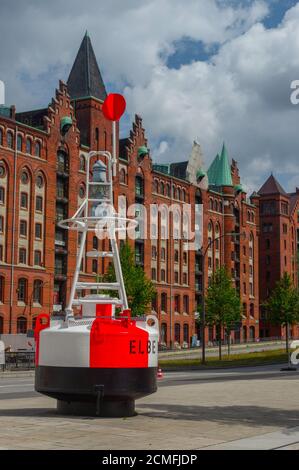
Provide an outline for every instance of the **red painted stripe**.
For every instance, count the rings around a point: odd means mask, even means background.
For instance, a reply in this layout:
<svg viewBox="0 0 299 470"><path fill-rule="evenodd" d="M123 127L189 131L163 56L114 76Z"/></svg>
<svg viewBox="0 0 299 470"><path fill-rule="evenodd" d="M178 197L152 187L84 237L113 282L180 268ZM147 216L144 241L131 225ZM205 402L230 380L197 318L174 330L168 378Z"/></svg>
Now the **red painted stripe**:
<svg viewBox="0 0 299 470"><path fill-rule="evenodd" d="M41 314L36 317L36 322L34 332L35 344L36 342L35 351L35 363L37 367L39 365L39 361L40 337L40 332L44 329L49 327L50 325L50 316L47 314Z"/></svg>
<svg viewBox="0 0 299 470"><path fill-rule="evenodd" d="M128 318L124 319L104 319L96 318L92 325L90 336L90 368L141 368L148 367L148 363L149 333L136 326L136 322Z"/></svg>

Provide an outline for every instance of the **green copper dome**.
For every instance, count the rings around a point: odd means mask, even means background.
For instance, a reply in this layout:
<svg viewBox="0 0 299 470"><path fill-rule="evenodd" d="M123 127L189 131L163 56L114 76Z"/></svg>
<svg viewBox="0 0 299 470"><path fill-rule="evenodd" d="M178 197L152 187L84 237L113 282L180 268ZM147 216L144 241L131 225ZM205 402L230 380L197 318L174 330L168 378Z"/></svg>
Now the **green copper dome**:
<svg viewBox="0 0 299 470"><path fill-rule="evenodd" d="M196 179L198 180L206 176L206 172L204 170L200 168L197 172L196 175Z"/></svg>
<svg viewBox="0 0 299 470"><path fill-rule="evenodd" d="M209 185L218 187L229 186L233 186L231 172L228 155L225 144L223 144L221 155L217 155L210 167L208 171Z"/></svg>
<svg viewBox="0 0 299 470"><path fill-rule="evenodd" d="M140 156L145 155L149 153L149 151L146 146L142 146L138 148L138 157L142 157Z"/></svg>
<svg viewBox="0 0 299 470"><path fill-rule="evenodd" d="M242 184L237 184L239 185L235 185L235 191L238 192L243 192L243 188Z"/></svg>

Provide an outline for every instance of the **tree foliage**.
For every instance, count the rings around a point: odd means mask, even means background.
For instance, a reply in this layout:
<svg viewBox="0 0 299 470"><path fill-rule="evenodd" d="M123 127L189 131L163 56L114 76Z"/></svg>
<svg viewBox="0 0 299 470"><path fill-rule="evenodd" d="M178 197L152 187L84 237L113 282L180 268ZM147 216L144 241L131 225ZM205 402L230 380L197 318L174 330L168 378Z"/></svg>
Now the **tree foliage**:
<svg viewBox="0 0 299 470"><path fill-rule="evenodd" d="M299 297L297 289L293 285L290 276L285 272L282 278L277 283L269 299L265 304L269 319L272 323L286 328L286 349L288 353L289 326L299 322Z"/></svg>
<svg viewBox="0 0 299 470"><path fill-rule="evenodd" d="M142 267L135 265L135 258L134 253L129 244L123 244L120 249L120 258L122 269L124 282L128 300L129 307L132 312L132 316L141 316L146 314L155 295L155 289L152 281L148 279ZM110 265L107 273L104 278L106 282L115 282L116 279L115 274L114 266Z"/></svg>
<svg viewBox="0 0 299 470"><path fill-rule="evenodd" d="M223 327L230 333L236 323L240 321L241 315L241 309L240 298L232 284L232 281L225 268L222 267L216 270L213 275L211 281L209 288L208 286L207 295L205 300L206 312L206 323L209 325L215 325L218 333L219 341L219 357L221 360L221 334Z"/></svg>

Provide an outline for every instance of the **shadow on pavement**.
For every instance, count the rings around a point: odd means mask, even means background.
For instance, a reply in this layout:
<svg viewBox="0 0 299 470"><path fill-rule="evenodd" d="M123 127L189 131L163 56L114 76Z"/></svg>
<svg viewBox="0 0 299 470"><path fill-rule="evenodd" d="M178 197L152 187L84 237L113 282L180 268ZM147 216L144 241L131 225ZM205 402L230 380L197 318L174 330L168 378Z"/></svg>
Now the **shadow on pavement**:
<svg viewBox="0 0 299 470"><path fill-rule="evenodd" d="M173 420L205 421L216 422L220 424L240 425L241 424L255 427L262 426L271 426L292 427L299 426L299 410L287 410L276 408L257 406L201 406L197 405L193 406L185 405L149 404L137 404L137 412L143 416Z"/></svg>

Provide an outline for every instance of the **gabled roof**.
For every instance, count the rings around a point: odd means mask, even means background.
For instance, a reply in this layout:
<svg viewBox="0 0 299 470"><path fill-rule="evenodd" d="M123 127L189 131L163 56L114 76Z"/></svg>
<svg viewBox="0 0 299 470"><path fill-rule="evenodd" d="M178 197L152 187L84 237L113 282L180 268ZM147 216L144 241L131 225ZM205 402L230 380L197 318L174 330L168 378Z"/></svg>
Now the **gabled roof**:
<svg viewBox="0 0 299 470"><path fill-rule="evenodd" d="M88 32L86 32L78 52L67 82L69 92L71 99L75 99L87 97L94 97L104 101L107 95L105 87L98 65Z"/></svg>
<svg viewBox="0 0 299 470"><path fill-rule="evenodd" d="M270 176L258 192L259 195L281 194L282 195L287 196L286 192L284 190L280 184L272 174Z"/></svg>

